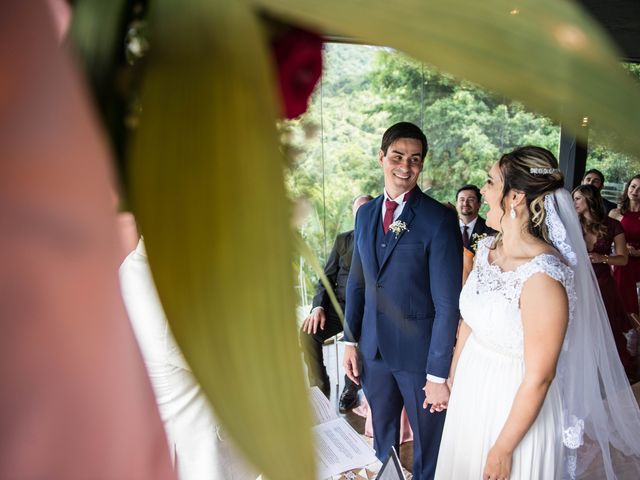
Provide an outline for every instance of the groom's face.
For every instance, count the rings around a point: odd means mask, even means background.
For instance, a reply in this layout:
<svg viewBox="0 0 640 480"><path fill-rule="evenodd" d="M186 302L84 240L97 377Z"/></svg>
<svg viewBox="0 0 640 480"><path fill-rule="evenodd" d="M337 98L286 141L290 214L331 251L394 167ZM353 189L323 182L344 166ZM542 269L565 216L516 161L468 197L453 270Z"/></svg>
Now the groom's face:
<svg viewBox="0 0 640 480"><path fill-rule="evenodd" d="M411 190L417 183L419 175L423 167L422 148L422 144L420 140L409 138L400 138L392 143L388 148L386 153L380 149L379 156L379 161L383 169L385 188L388 194L394 198L404 192Z"/></svg>

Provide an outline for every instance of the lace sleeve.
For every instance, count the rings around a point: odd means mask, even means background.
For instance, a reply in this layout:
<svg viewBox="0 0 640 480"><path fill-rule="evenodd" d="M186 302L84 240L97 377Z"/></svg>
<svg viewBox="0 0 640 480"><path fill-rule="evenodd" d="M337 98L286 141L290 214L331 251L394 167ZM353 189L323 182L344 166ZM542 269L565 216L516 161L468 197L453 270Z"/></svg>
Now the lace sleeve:
<svg viewBox="0 0 640 480"><path fill-rule="evenodd" d="M479 239L477 243L476 256L484 255L484 256L488 255L488 252L492 247L495 237L491 236L486 236L486 237Z"/></svg>

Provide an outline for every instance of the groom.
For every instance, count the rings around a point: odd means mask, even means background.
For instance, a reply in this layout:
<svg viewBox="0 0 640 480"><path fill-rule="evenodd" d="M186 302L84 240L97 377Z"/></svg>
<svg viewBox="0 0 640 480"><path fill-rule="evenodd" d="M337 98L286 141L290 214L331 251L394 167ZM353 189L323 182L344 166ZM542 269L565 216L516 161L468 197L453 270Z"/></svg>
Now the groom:
<svg viewBox="0 0 640 480"><path fill-rule="evenodd" d="M379 158L384 175L384 194L361 207L357 214L354 238L354 250L347 288L344 367L348 376L357 383L361 382L372 413L375 449L379 459L384 462L393 445L398 450L400 417L403 405L407 412L414 436L414 454L413 474L415 480L430 480L434 475L445 414L441 409L448 402L449 390L445 380L448 376L459 316L458 304L462 272L462 244L457 218L451 210L423 193L416 185L428 147L424 133L412 123L402 122L391 126L383 135Z"/></svg>

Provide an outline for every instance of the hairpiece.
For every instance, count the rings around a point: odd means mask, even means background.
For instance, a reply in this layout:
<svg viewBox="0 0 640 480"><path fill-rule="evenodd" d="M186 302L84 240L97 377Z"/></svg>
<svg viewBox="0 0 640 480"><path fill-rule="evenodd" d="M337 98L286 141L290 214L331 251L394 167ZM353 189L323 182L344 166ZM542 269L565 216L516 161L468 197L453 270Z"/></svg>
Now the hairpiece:
<svg viewBox="0 0 640 480"><path fill-rule="evenodd" d="M555 168L547 168L534 167L530 168L530 173L533 174L539 174L543 175L548 174L552 174L560 171L559 169Z"/></svg>

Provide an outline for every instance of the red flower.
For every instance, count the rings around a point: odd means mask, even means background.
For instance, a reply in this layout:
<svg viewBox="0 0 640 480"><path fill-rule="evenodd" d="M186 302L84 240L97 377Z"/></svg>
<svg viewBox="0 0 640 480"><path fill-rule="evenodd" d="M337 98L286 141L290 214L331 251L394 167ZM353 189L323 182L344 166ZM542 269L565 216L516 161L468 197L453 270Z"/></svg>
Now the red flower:
<svg viewBox="0 0 640 480"><path fill-rule="evenodd" d="M307 110L309 98L322 72L322 37L314 33L296 28L290 28L272 40L272 46L277 66L280 88L283 101L283 113L286 118L291 119L299 116Z"/></svg>

